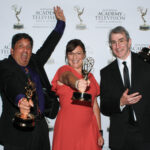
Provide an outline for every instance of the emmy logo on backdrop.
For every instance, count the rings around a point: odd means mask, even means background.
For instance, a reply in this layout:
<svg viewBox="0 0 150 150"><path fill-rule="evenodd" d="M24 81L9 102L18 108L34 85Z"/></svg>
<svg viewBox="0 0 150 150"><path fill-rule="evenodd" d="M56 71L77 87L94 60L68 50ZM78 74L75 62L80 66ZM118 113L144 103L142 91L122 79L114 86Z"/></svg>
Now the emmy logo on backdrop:
<svg viewBox="0 0 150 150"><path fill-rule="evenodd" d="M150 30L150 25L147 25L146 22L145 16L146 16L148 9L146 8L144 12L144 9L142 7L138 7L138 11L140 12L142 20L143 20L144 24L142 26L141 24L139 28L141 29L139 30L145 30L143 31Z"/></svg>
<svg viewBox="0 0 150 150"><path fill-rule="evenodd" d="M22 114L21 112L17 112L14 117L13 120L12 120L15 127L22 130L32 130L35 126L35 117L34 115L30 113L26 114ZM35 84L29 79L28 78L27 86L25 88L26 94L25 92L26 96L26 97L29 102L30 98L31 100L36 90Z"/></svg>
<svg viewBox="0 0 150 150"><path fill-rule="evenodd" d="M75 104L87 106L91 106L92 98L91 94L89 94L85 92L81 92L77 91L79 92L74 92L72 98L72 104ZM91 57L89 57L85 59L83 63L82 71L82 75L85 80L88 80L88 75L91 71L94 65L94 59Z"/></svg>
<svg viewBox="0 0 150 150"><path fill-rule="evenodd" d="M81 16L84 12L84 7L81 11L79 6L75 6L74 9L77 13L79 21L80 21L80 23L76 25L76 28L81 30L86 29L86 25L84 24L83 23L83 19L82 21Z"/></svg>
<svg viewBox="0 0 150 150"><path fill-rule="evenodd" d="M14 10L17 21L16 25L15 23L13 27L15 29L22 29L24 27L23 24L20 23L19 13L20 15L22 8L21 6L18 10L18 8L17 5L13 5L12 8Z"/></svg>

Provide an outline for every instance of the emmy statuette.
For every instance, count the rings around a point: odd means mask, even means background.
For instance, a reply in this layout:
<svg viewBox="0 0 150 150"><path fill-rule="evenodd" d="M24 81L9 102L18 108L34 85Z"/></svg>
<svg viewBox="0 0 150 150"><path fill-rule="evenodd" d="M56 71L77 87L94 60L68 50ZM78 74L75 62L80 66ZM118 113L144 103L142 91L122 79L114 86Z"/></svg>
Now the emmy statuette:
<svg viewBox="0 0 150 150"><path fill-rule="evenodd" d="M144 9L142 7L138 7L138 11L141 13L141 17L144 23L143 25L140 25L139 29L144 31L149 30L150 30L150 25L146 25L148 24L145 22L147 22L145 18L145 17L147 13L148 9L146 8L144 12Z"/></svg>
<svg viewBox="0 0 150 150"><path fill-rule="evenodd" d="M142 49L138 54L140 58L146 62L150 63L150 49L146 47L143 47Z"/></svg>
<svg viewBox="0 0 150 150"><path fill-rule="evenodd" d="M81 92L77 91L79 92L74 92L72 98L72 104L76 104L80 105L91 106L92 98L91 94L89 94L85 92ZM88 80L88 75L92 69L94 64L94 59L91 57L89 57L85 59L83 63L82 71L82 75L85 80Z"/></svg>
<svg viewBox="0 0 150 150"><path fill-rule="evenodd" d="M75 26L77 27L75 28L82 30L86 29L86 25L84 24L83 23L83 19L81 19L81 16L84 12L84 7L81 11L79 6L75 6L74 9L77 13L79 21L81 22Z"/></svg>
<svg viewBox="0 0 150 150"><path fill-rule="evenodd" d="M13 124L16 128L24 130L32 130L35 126L35 116L33 114L29 113L30 114L25 115L19 112L15 113L15 115L12 121L13 121ZM26 96L27 100L33 99L32 98L32 97L35 91L36 91L35 84L29 79L28 78L27 86L25 88L26 92Z"/></svg>
<svg viewBox="0 0 150 150"><path fill-rule="evenodd" d="M15 29L23 29L24 28L23 24L20 23L20 19L19 16L21 12L22 8L21 6L19 10L18 11L17 5L13 5L12 8L14 10L17 21L16 25L15 23L13 27Z"/></svg>

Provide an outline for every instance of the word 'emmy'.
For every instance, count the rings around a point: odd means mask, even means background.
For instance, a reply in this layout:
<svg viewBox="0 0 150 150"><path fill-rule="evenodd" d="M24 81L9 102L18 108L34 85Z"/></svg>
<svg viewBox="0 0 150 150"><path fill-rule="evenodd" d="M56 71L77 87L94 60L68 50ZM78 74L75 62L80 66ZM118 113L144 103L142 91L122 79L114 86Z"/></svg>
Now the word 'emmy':
<svg viewBox="0 0 150 150"><path fill-rule="evenodd" d="M26 114L22 114L21 112L17 112L15 115L15 117L13 119L13 123L16 128L21 129L26 129L24 130L29 129L33 129L35 126L35 117L34 115L30 113ZM32 95L33 96L35 91L36 91L35 85L29 78L28 80L26 88L25 86L26 94L25 92L27 100L30 101L28 100L32 99Z"/></svg>
<svg viewBox="0 0 150 150"><path fill-rule="evenodd" d="M89 94L85 92L81 92L77 91L79 92L74 92L72 98L72 104L76 104L88 106L91 106L92 98L91 94ZM94 59L91 57L89 57L85 59L83 63L82 71L82 75L85 80L88 80L88 75L91 71L93 67L94 63Z"/></svg>

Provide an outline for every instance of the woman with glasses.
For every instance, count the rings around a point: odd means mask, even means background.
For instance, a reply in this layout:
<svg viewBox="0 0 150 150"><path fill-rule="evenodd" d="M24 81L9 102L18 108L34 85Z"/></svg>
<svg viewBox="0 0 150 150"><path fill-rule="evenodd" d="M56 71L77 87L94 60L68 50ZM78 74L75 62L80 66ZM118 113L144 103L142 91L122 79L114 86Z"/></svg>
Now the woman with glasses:
<svg viewBox="0 0 150 150"><path fill-rule="evenodd" d="M100 88L92 73L88 73L88 80L85 80L82 75L83 61L85 59L86 55L85 47L81 40L75 39L69 41L66 47L66 59L68 64L63 66L59 68L54 77L52 81L53 89L59 97L60 105L60 109L55 123L53 141L53 150L101 150L101 146L103 145L103 138L100 132L101 130L100 110L97 101L97 97L100 93ZM91 95L91 100L83 99L78 98L74 100L73 96L76 92L80 94L85 92L87 95Z"/></svg>

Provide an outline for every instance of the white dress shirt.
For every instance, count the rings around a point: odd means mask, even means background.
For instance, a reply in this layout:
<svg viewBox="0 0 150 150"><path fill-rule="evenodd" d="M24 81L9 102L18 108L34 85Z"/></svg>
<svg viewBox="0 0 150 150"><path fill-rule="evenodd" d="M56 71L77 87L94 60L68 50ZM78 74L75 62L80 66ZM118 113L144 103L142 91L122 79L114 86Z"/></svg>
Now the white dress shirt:
<svg viewBox="0 0 150 150"><path fill-rule="evenodd" d="M123 62L125 61L128 68L129 74L130 84L130 88L132 86L131 83L131 51L129 55L125 60L118 59L120 58L117 58L118 64L118 65L122 79L123 83L124 83L123 71L124 67ZM125 107L126 105L122 106L120 106L120 110L122 111ZM133 110L135 120L136 120L136 116L134 111Z"/></svg>
<svg viewBox="0 0 150 150"><path fill-rule="evenodd" d="M128 68L129 74L130 84L130 88L132 86L131 83L131 51L129 55L125 60L124 60L122 60L118 58L117 59L119 68L121 75L123 83L124 83L124 79L123 74L124 65L122 63L125 61L126 61L126 64Z"/></svg>

